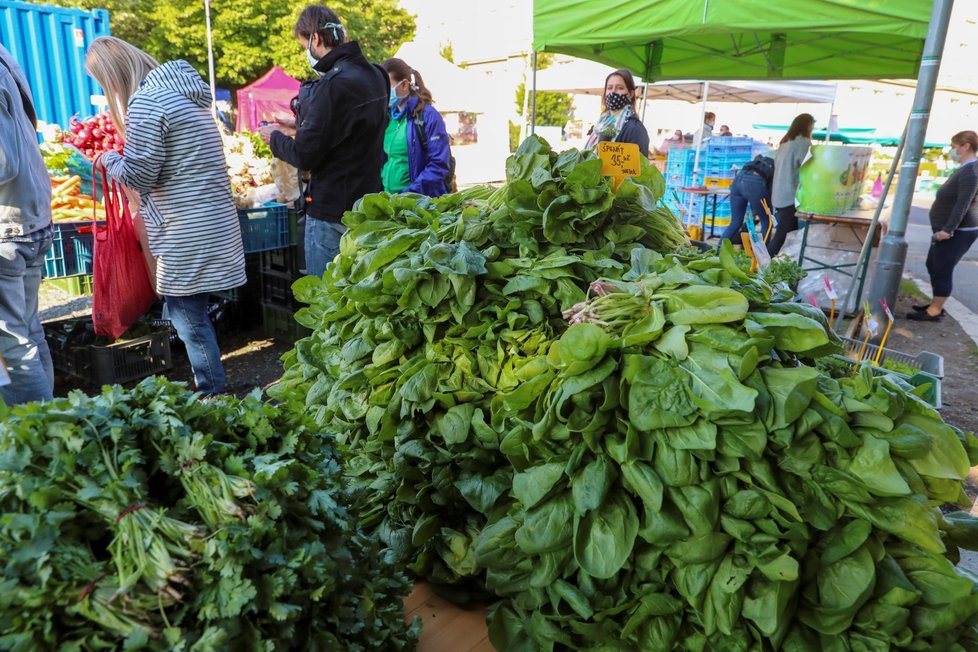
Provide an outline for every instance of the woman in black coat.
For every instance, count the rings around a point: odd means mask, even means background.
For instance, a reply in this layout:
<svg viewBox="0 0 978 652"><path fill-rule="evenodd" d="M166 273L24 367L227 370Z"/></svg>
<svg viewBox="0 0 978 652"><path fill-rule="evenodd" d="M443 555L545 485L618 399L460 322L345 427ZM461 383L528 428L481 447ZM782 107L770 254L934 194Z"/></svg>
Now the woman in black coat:
<svg viewBox="0 0 978 652"><path fill-rule="evenodd" d="M596 149L598 143L604 141L631 143L638 145L640 152L647 157L649 153L649 139L648 132L635 111L636 95L636 86L633 76L628 70L619 69L607 76L605 84L605 94L602 101L603 111L598 121L591 129L586 147L592 150Z"/></svg>

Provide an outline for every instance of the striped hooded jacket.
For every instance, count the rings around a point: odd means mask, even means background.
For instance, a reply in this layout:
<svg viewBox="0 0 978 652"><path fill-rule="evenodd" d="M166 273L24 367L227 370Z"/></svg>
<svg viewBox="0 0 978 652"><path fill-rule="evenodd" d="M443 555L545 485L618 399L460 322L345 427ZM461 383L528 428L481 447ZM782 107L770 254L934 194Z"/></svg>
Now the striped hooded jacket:
<svg viewBox="0 0 978 652"><path fill-rule="evenodd" d="M129 101L127 117L125 155L109 152L103 159L108 175L140 194L140 212L144 218L151 252L157 259L157 289L163 296L186 296L229 289L244 284L246 279L242 240L225 161L221 136L210 109L211 97L210 90L198 73L185 61L179 60L163 64L149 74Z"/></svg>

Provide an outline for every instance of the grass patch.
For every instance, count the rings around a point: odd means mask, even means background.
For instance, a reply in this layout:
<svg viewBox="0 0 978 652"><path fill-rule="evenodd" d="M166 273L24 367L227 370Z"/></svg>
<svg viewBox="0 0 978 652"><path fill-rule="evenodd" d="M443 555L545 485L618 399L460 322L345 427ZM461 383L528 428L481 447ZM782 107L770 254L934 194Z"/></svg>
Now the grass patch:
<svg viewBox="0 0 978 652"><path fill-rule="evenodd" d="M929 299L917 286L914 282L908 279L902 279L899 288L899 293L902 295L911 297L917 299Z"/></svg>
<svg viewBox="0 0 978 652"><path fill-rule="evenodd" d="M972 356L978 357L978 345L974 341L969 338L966 342L966 344Z"/></svg>

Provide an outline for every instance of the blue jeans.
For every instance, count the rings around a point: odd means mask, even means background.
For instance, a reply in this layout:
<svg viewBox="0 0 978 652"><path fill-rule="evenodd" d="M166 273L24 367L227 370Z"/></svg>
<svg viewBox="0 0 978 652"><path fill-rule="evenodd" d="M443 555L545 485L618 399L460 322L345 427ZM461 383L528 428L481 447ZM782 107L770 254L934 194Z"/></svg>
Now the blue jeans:
<svg viewBox="0 0 978 652"><path fill-rule="evenodd" d="M12 383L0 388L0 398L9 405L52 399L54 374L49 348L45 339L38 312L38 293L42 275L43 260L51 246L53 231L51 226L22 237L0 239L0 351Z"/></svg>
<svg viewBox="0 0 978 652"><path fill-rule="evenodd" d="M327 265L338 255L340 239L346 229L344 225L313 218L308 216L305 221L305 233L304 237L306 273L312 276L322 277Z"/></svg>
<svg viewBox="0 0 978 652"><path fill-rule="evenodd" d="M192 369L197 390L206 395L218 394L224 392L226 384L226 376L221 360L221 354L214 328L208 314L208 293L186 296L165 296L167 315L185 346Z"/></svg>
<svg viewBox="0 0 978 652"><path fill-rule="evenodd" d="M731 185L729 198L731 210L731 223L723 232L720 238L740 243L739 234L744 223L746 211L749 204L754 216L760 217L762 230L760 233L762 240L767 232L769 221L767 214L762 205L761 200L765 198L770 206L768 186L763 177L749 172L740 172Z"/></svg>

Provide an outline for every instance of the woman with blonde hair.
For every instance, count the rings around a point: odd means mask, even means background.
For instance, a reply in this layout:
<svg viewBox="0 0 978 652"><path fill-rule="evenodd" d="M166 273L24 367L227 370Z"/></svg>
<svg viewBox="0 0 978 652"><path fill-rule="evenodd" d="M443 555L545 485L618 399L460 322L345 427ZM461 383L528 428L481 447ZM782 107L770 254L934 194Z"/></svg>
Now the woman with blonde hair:
<svg viewBox="0 0 978 652"><path fill-rule="evenodd" d="M226 381L216 334L207 312L209 293L235 288L246 282L243 248L237 214L233 201L220 132L211 111L212 98L208 85L186 61L180 60L158 64L154 59L129 43L113 37L101 37L92 42L86 58L86 71L103 87L114 122L125 137L124 153L108 152L96 158L96 166L124 186L139 193L139 211L145 223L149 247L157 262L155 279L158 292L164 297L171 320L187 350L198 391L208 395L224 392Z"/></svg>

